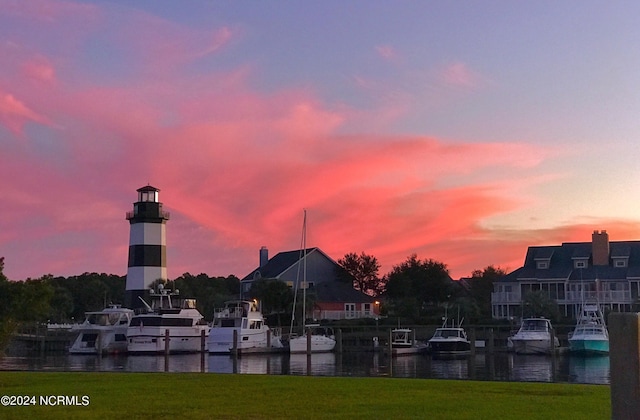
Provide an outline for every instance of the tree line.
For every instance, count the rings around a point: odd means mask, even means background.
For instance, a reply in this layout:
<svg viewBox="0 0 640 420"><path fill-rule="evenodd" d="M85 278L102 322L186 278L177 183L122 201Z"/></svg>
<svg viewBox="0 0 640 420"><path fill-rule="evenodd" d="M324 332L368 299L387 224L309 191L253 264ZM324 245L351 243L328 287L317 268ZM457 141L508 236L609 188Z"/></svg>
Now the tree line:
<svg viewBox="0 0 640 420"><path fill-rule="evenodd" d="M379 298L382 303L383 315L405 318L417 323L440 318L445 309L465 317L465 323L491 322L491 294L494 282L506 274L502 269L491 266L473 272L464 283L452 280L445 264L432 259L419 259L415 253L380 277L380 265L376 257L363 253L350 253L338 260L339 269L336 278L373 297ZM4 274L4 258L0 256L0 335L12 330L22 322L50 322L55 323L82 322L85 312L100 310L110 303L123 303L126 277L109 274L89 273L68 277L55 277L49 274L37 279L29 279L22 281L9 281ZM180 289L180 297L193 297L197 299L199 309L208 320L212 319L215 308L220 308L226 300L237 298L240 293L240 280L234 275L223 277L211 277L205 274L194 275L185 273L170 281L163 280L170 289ZM263 280L255 281L249 295L260 299L264 313L276 317L279 326L287 315L291 314L294 292L283 282ZM535 293L525 298L531 300L524 306L530 311L537 311L537 315L557 316L557 311L545 296ZM308 299L314 300L312 293Z"/></svg>

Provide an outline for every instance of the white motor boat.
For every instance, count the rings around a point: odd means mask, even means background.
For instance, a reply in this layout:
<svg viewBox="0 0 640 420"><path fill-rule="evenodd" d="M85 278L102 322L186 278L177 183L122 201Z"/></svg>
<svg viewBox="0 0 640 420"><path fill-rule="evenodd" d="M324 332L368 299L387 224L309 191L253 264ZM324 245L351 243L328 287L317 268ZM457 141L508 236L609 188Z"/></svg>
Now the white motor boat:
<svg viewBox="0 0 640 420"><path fill-rule="evenodd" d="M123 353L127 352L127 340L126 335L129 324L134 314L133 310L121 307L120 305L110 305L101 311L90 312L86 312L84 322L73 326L71 330L79 333L68 351L73 354L100 354Z"/></svg>
<svg viewBox="0 0 640 420"><path fill-rule="evenodd" d="M396 328L391 331L391 351L392 355L407 355L427 352L427 346L425 343L415 340L413 330L406 328Z"/></svg>
<svg viewBox="0 0 640 420"><path fill-rule="evenodd" d="M517 354L549 354L559 347L559 339L552 334L552 328L550 320L543 318L526 318L522 320L521 326L516 334L509 338L510 345ZM552 336L554 341L551 344Z"/></svg>
<svg viewBox="0 0 640 420"><path fill-rule="evenodd" d="M207 342L208 352L215 354L230 354L267 353L271 352L282 351L284 347L281 341L280 334L276 334L267 324L255 301L234 300L225 303L224 308L215 312L213 325L209 332Z"/></svg>
<svg viewBox="0 0 640 420"><path fill-rule="evenodd" d="M154 306L147 305L148 312L134 315L127 331L128 352L133 354L140 353L192 353L206 351L206 338L209 328L201 313L196 309L196 299L184 299L179 307L174 307L170 296L176 296L178 293L170 293L159 287L159 293L150 295L159 303ZM168 336L169 343L165 342Z"/></svg>

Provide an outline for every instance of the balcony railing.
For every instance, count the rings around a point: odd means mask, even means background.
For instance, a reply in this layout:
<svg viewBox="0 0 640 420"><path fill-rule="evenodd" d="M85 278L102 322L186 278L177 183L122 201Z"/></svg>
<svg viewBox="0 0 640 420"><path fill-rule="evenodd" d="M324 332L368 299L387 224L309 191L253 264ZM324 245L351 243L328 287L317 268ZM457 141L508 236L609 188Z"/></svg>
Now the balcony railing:
<svg viewBox="0 0 640 420"><path fill-rule="evenodd" d="M629 290L624 291L608 291L590 292L566 291L564 298L558 298L554 299L557 303L566 304L579 304L585 300L597 300L603 304L608 304L612 303L619 304L629 304L635 302ZM491 294L492 304L518 304L522 302L522 295L518 292L494 292Z"/></svg>
<svg viewBox="0 0 640 420"><path fill-rule="evenodd" d="M319 319L338 320L347 319L370 318L375 318L379 316L375 314L371 311L356 311L324 310L315 310L314 313L314 318Z"/></svg>
<svg viewBox="0 0 640 420"><path fill-rule="evenodd" d="M130 211L126 212L126 220L129 220L135 217L149 217L149 215L139 213L137 214L133 211ZM159 213L159 218L161 218L165 220L169 220L170 218L170 213L162 210L160 210Z"/></svg>

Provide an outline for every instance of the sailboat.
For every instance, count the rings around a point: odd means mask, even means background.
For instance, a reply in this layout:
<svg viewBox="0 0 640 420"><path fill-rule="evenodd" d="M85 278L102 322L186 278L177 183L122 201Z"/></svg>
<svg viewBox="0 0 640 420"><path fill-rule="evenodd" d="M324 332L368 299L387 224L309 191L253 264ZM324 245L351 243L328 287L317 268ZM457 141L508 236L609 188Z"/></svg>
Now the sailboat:
<svg viewBox="0 0 640 420"><path fill-rule="evenodd" d="M335 337L331 328L321 326L318 324L306 324L306 291L307 287L306 274L306 210L304 210L302 241L302 262L303 280L302 284L303 292L303 331L302 335L290 338L289 343L290 353L305 353L309 352L313 353L328 352L332 351L335 347L336 343ZM296 292L294 295L294 307L293 312L295 315L295 297L297 294L297 287L299 283L299 268L298 273L298 280L296 283ZM292 330L295 317L293 315L291 324Z"/></svg>

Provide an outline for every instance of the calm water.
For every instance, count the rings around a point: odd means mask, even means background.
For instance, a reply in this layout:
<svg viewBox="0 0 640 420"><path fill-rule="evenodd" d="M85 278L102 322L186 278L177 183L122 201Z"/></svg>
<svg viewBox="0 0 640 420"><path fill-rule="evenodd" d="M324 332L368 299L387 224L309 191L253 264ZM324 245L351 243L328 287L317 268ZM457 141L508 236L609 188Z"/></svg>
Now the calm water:
<svg viewBox="0 0 640 420"><path fill-rule="evenodd" d="M235 359L229 356L191 354L187 355L155 356L109 356L105 357L72 355L51 355L31 357L5 357L0 360L0 370L61 371L192 372L293 375L370 377L377 376L408 378L430 378L530 382L558 382L596 384L609 384L609 356L583 357L564 355L554 357L518 355L511 353L477 354L473 357L454 359L435 359L427 355L415 355L390 358L382 354L364 352L337 354L314 354L309 358L305 355L251 355Z"/></svg>

